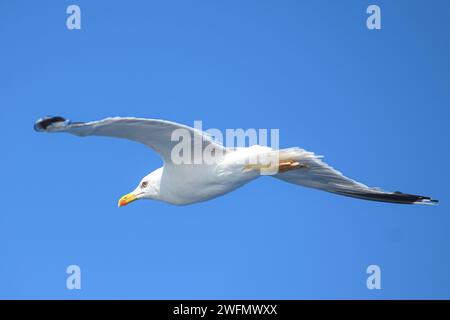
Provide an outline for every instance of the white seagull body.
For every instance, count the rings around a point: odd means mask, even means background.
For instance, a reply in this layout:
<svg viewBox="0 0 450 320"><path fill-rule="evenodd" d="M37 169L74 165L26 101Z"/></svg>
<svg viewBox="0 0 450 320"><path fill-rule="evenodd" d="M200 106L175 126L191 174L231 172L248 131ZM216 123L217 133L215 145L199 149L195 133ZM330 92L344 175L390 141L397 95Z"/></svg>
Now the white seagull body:
<svg viewBox="0 0 450 320"><path fill-rule="evenodd" d="M255 157L268 155L276 152L279 160L277 170L273 177L295 184L331 192L336 194L369 200L405 204L436 204L438 200L433 200L429 197L385 191L367 186L346 177L323 162L311 152L296 148L277 150L257 145L246 148L226 148L202 131L180 124L163 120L122 117L108 118L99 121L85 122L71 122L61 117L46 117L36 121L34 129L41 132L66 132L79 136L106 136L126 139L142 143L157 152L163 160L164 166L152 172L142 179L136 189L119 200L119 207L139 199L153 199L177 205L185 205L208 200L230 192L261 176L266 167L259 165L248 165ZM205 163L205 161L196 161L197 154L193 152L191 156L192 162L179 164L173 160L173 149L179 141L173 141L172 133L179 129L187 131L194 147L196 141L200 141L202 150L208 148L219 155L214 163Z"/></svg>

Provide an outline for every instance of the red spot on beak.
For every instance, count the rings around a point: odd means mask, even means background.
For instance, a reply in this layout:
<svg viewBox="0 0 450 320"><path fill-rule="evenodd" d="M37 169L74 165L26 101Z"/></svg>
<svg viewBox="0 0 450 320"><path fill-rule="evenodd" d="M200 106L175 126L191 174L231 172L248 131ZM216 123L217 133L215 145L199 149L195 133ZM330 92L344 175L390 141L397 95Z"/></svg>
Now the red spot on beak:
<svg viewBox="0 0 450 320"><path fill-rule="evenodd" d="M120 199L119 198L118 206L121 207L127 205L132 202L138 199L131 193L124 196Z"/></svg>

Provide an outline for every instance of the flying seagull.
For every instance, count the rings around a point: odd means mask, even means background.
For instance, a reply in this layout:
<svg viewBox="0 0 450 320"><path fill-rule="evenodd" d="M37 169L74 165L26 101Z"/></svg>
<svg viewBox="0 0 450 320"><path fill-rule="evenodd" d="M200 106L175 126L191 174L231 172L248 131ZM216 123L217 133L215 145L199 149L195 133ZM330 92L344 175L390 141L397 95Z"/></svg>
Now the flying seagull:
<svg viewBox="0 0 450 320"><path fill-rule="evenodd" d="M261 176L267 168L267 164L250 164L249 159L277 152L277 169L273 177L290 183L321 190L344 196L375 201L405 204L438 204L437 200L424 196L384 191L378 188L372 188L346 177L325 163L313 153L299 148L293 148L277 150L268 147L256 145L246 148L227 148L208 134L197 129L170 121L127 117L116 117L90 122L74 122L58 116L41 118L35 122L34 129L40 132L65 132L79 136L106 136L126 139L142 143L157 152L162 158L164 165L144 177L134 191L120 198L118 205L120 207L139 199L153 199L176 205L186 205L212 199L232 191ZM175 130L183 130L188 133L193 145L199 140L203 149L209 148L211 154L219 154L214 164L203 161L197 161L198 153L189 154L193 162L175 163L173 156L173 149L179 142L171 136Z"/></svg>

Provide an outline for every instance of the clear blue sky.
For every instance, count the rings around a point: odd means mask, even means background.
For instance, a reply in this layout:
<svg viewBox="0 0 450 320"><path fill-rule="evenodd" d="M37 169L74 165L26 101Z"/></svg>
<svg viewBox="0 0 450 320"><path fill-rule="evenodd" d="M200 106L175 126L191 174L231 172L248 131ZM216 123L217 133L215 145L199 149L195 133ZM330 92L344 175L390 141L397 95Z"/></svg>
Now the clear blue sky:
<svg viewBox="0 0 450 320"><path fill-rule="evenodd" d="M450 298L450 212L449 208L450 60L448 1L271 1L24 1L1 0L0 5L0 131L1 135L0 298L275 298ZM300 146L324 155L326 161L349 176L372 186L432 196L442 201L439 207L394 205L351 199L298 187L267 177L225 196L206 203L180 207L145 200L117 209L117 198L132 190L143 176L162 164L156 153L140 145L112 139L39 134L33 131L34 120L47 114L64 116L76 120L95 120L110 116L134 116L165 119L192 125L194 120L202 120L205 128L280 128L281 147ZM370 32L365 25L367 5L377 3L382 9L382 30ZM66 6L77 3L82 10L82 29L70 31L66 28ZM74 264L82 267L82 290L66 290L66 266ZM382 268L382 291L366 289L366 268L373 263Z"/></svg>

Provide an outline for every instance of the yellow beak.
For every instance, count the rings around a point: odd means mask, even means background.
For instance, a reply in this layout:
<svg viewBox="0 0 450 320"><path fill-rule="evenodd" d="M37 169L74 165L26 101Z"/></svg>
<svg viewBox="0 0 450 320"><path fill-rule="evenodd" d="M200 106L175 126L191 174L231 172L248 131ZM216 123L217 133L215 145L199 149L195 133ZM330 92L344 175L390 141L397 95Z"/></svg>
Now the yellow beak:
<svg viewBox="0 0 450 320"><path fill-rule="evenodd" d="M121 207L126 205L132 202L137 200L136 196L130 193L130 194L125 195L121 198L120 199L118 203L118 207Z"/></svg>

